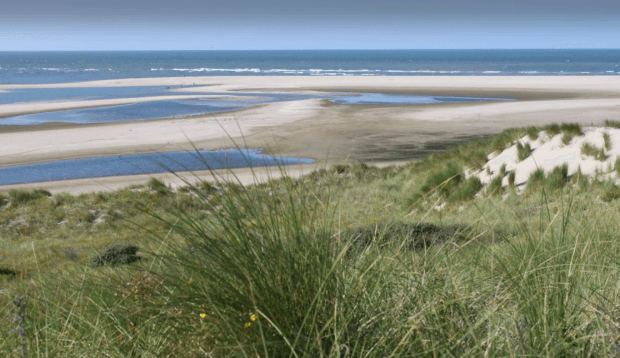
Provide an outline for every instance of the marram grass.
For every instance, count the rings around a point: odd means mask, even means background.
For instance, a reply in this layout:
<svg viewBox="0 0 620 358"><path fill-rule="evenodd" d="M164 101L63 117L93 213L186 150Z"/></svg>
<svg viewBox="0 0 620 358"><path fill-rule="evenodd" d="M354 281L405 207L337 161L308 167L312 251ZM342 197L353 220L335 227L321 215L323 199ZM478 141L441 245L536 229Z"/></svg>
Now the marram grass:
<svg viewBox="0 0 620 358"><path fill-rule="evenodd" d="M617 308L620 304L618 242L620 204L614 183L584 182L579 178L567 178L563 169L540 178L540 185L519 195L510 187L502 197L463 195L437 211L435 202L480 185L463 179L442 193L446 181L461 175L452 162L466 164L457 150L434 156L434 161L381 169L359 164L318 171L300 179L275 180L249 187L219 182L203 183L174 191L161 182L107 194L92 194L75 197L54 195L6 202L0 209L3 224L0 268L13 270L17 275L2 275L0 303L8 316L0 321L0 355L8 356L53 357L512 357L612 357L619 349ZM127 242L140 246L143 259L131 265L93 267L86 259L109 244ZM493 151L497 138L464 146ZM73 259L61 250L62 240L68 240L77 256ZM424 193L413 210L407 194ZM506 143L523 132L514 131L500 139ZM95 220L80 220L83 211L93 214ZM26 258L23 265L11 257ZM434 177L433 168L444 175Z"/></svg>

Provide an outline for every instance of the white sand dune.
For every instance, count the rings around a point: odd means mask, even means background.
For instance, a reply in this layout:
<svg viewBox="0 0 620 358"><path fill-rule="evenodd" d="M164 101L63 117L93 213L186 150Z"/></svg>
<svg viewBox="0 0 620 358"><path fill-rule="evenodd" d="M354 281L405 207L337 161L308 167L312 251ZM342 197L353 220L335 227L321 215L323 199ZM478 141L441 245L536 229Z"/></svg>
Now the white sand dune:
<svg viewBox="0 0 620 358"><path fill-rule="evenodd" d="M539 132L537 140L532 140L526 135L511 146L499 153L492 153L489 157L489 161L483 166L483 170L475 174L480 178L482 184L486 185L497 176L502 166L506 165L505 169L506 175L502 181L502 186L508 186L508 173L515 172L515 183L517 187L523 188L531 174L540 168L547 174L555 168L566 164L568 168L568 175L572 176L581 170L582 175L593 177L598 173L603 178L616 178L615 163L620 156L620 129L604 127L582 127L583 135L573 137L568 144L564 144L562 140L563 134L558 134L550 137L545 131ZM586 143L595 148L604 151L605 159L600 160L590 155L582 154L582 148ZM531 155L520 162L518 156L517 142L524 146L528 144L532 150ZM605 148L604 134L609 135L609 147ZM487 168L491 174L487 174Z"/></svg>

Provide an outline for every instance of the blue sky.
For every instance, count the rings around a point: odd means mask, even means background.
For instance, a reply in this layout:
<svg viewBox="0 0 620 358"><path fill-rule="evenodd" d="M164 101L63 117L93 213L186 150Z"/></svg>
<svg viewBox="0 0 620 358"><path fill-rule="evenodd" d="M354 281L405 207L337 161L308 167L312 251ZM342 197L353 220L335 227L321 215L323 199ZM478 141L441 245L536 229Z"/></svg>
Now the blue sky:
<svg viewBox="0 0 620 358"><path fill-rule="evenodd" d="M3 4L0 14L0 50L10 51L27 50L193 50L352 49L435 49L544 48L620 48L620 1L606 0L574 1L526 0L511 2L496 0L456 1L452 0L420 1L391 0L369 1L316 0L303 2L275 0L236 0L208 1L186 0L171 1L151 0L9 0Z"/></svg>

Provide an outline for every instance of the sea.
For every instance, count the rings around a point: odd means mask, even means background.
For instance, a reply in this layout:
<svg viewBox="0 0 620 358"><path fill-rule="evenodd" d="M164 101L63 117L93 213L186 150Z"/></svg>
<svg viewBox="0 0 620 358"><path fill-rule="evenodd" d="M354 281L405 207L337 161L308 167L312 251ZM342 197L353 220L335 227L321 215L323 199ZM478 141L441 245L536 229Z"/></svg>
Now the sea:
<svg viewBox="0 0 620 358"><path fill-rule="evenodd" d="M430 75L443 76L502 76L507 75L528 76L547 75L560 76L583 75L620 75L620 49L542 49L537 50L309 50L287 51L144 51L94 52L0 52L0 84L41 84L77 82L110 79L191 76L358 76Z"/></svg>
<svg viewBox="0 0 620 358"><path fill-rule="evenodd" d="M56 84L115 79L196 76L594 76L620 76L620 50L598 49L553 49L549 50L310 50L288 51L144 51L94 52L0 52L0 85ZM154 101L106 107L47 112L0 118L0 125L37 125L47 122L65 122L87 124L184 117L251 107L261 103L292 101L314 98L324 98L333 102L351 105L367 104L394 105L468 101L489 101L512 100L508 98L492 98L421 96L374 93L331 93L316 95L255 91L238 94L252 99L230 101L205 98ZM5 167L0 169L0 185L65 179L161 172L170 166L155 165L164 161L146 154L135 156L120 156ZM34 88L8 89L0 93L0 105L8 104L59 101L82 101L86 100L180 95L168 86L134 86L129 87L55 88ZM183 167L193 170L222 167L217 158L238 158L233 167L305 163L314 161L307 158L262 157L259 150L223 148L219 151L199 154L207 160L198 164L191 153L166 153ZM182 94L205 94L200 92L184 92Z"/></svg>

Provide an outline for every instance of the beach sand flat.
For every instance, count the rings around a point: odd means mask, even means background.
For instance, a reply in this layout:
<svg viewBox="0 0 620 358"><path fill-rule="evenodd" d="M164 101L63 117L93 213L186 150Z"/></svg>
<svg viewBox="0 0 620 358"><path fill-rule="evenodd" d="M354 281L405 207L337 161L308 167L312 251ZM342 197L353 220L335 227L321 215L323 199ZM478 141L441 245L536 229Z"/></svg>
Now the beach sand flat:
<svg viewBox="0 0 620 358"><path fill-rule="evenodd" d="M168 119L92 125L48 125L46 129L23 126L0 129L0 166L5 166L84 157L189 150L193 148L191 143L201 150L209 150L234 147L233 140L240 146L270 148L276 155L316 158L320 165L345 160L377 163L414 158L426 144L431 143L435 146L484 134L492 135L510 127L548 124L555 122L577 122L585 124L601 124L605 119L620 120L620 80L614 76L571 76L561 77L447 76L443 77L401 76L372 77L368 76L331 77L307 76L301 77L233 76L227 77L196 77L113 80L74 84L0 86L0 89L45 87L124 86L157 85L211 85L207 87L193 87L187 91L213 92L267 90L283 90L296 93L319 93L323 91L399 93L427 95L510 98L518 101L451 103L388 106L382 105L352 105L336 104L320 99L264 104L252 108L223 113L179 119ZM32 109L32 105L19 104L11 110L26 113ZM62 105L84 105L82 101ZM186 89L177 89L180 95Z"/></svg>

